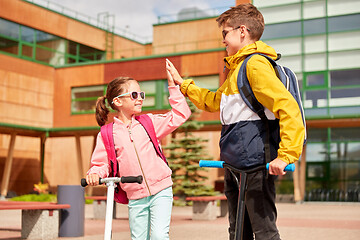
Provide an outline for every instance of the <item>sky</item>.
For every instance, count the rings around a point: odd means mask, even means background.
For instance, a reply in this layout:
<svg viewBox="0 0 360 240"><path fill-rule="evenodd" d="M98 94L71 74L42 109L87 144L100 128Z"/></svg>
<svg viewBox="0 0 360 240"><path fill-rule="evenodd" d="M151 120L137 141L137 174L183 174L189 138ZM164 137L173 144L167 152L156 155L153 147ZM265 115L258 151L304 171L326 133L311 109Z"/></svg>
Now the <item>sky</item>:
<svg viewBox="0 0 360 240"><path fill-rule="evenodd" d="M82 20L88 20L88 16L93 19L88 21L94 25L97 24L98 14L100 17L100 21L103 22L107 15L111 23L114 22L116 28L115 32L139 41L152 42L152 25L158 23L158 16L164 16L160 19L169 19L170 16L166 16L164 15L170 15L174 18L178 12L183 9L196 7L207 12L216 13L220 14L225 11L230 7L235 5L235 0L56 0L28 0L40 5L46 6L51 9ZM216 10L209 10L211 9L218 9Z"/></svg>

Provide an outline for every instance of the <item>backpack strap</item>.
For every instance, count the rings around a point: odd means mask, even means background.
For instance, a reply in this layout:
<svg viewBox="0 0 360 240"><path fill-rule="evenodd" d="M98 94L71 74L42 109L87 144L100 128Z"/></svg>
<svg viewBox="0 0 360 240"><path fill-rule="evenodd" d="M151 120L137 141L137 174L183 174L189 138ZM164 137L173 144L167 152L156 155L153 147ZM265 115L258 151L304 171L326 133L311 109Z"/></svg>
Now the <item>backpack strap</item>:
<svg viewBox="0 0 360 240"><path fill-rule="evenodd" d="M101 134L107 153L109 164L111 168L110 177L115 177L117 174L118 176L118 163L116 159L116 155L114 146L113 135L113 123L109 123L101 127Z"/></svg>
<svg viewBox="0 0 360 240"><path fill-rule="evenodd" d="M140 123L144 128L148 135L151 141L152 142L157 153L163 160L166 164L168 164L166 158L163 153L158 142L155 131L153 123L150 117L146 114L141 114L143 115L136 116L135 119L140 122Z"/></svg>
<svg viewBox="0 0 360 240"><path fill-rule="evenodd" d="M119 173L118 170L119 168L118 163L116 158L116 154L114 142L113 137L113 123L114 122L101 126L101 134L107 153L110 169L110 177L119 177ZM119 183L116 183L114 198L115 201L122 204L128 204L129 200L128 199L125 191L121 188Z"/></svg>
<svg viewBox="0 0 360 240"><path fill-rule="evenodd" d="M266 137L264 145L265 155L265 163L271 162L270 143L270 132L269 121L265 114L265 110L263 106L256 98L251 88L249 81L247 77L246 68L247 63L252 56L256 55L260 55L266 58L273 66L275 68L277 65L275 61L269 57L263 54L258 53L254 53L246 57L241 66L238 74L237 81L238 89L241 96L244 101L248 107L260 117L266 128Z"/></svg>

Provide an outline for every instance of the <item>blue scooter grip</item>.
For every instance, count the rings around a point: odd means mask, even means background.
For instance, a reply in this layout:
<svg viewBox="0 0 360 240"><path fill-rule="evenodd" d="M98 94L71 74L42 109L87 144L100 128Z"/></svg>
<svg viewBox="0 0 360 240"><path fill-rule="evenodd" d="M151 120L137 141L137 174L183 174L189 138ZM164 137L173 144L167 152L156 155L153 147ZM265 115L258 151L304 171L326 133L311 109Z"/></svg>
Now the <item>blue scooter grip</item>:
<svg viewBox="0 0 360 240"><path fill-rule="evenodd" d="M219 168L223 168L224 161L216 161L204 160L200 160L199 162L199 166L202 167ZM284 171L294 172L295 170L295 164L290 164L285 167ZM266 169L270 168L269 167L269 163L266 164Z"/></svg>
<svg viewBox="0 0 360 240"><path fill-rule="evenodd" d="M223 168L223 165L224 161L216 161L204 160L200 160L199 162L199 166L202 167L220 168Z"/></svg>
<svg viewBox="0 0 360 240"><path fill-rule="evenodd" d="M291 163L293 164L289 164L285 167L284 171L293 172L295 171L295 164ZM266 164L266 168L268 171L269 167L269 163Z"/></svg>

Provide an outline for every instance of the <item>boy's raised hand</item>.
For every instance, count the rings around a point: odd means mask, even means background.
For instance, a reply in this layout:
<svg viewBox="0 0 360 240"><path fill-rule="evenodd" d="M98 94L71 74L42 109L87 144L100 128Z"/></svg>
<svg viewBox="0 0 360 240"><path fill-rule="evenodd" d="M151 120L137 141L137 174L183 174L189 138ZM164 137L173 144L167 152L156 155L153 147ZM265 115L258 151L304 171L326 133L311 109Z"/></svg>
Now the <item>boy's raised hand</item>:
<svg viewBox="0 0 360 240"><path fill-rule="evenodd" d="M175 83L171 74L169 70L168 71L168 66L169 64L167 58L166 60L166 70L168 82L168 86L175 86Z"/></svg>
<svg viewBox="0 0 360 240"><path fill-rule="evenodd" d="M166 64L167 74L171 76L173 81L177 84L180 85L182 84L183 80L177 70L171 62L170 60L166 59ZM169 76L168 77L169 79Z"/></svg>

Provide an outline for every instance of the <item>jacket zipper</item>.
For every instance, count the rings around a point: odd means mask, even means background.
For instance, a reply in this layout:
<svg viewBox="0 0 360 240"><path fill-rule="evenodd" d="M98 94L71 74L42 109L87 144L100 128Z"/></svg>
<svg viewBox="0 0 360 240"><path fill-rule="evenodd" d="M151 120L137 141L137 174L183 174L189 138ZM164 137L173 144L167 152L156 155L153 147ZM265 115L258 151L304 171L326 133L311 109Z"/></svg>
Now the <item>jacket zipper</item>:
<svg viewBox="0 0 360 240"><path fill-rule="evenodd" d="M132 137L131 133L131 129L129 127L129 133L130 139L133 144L134 148L138 161L143 177L147 188L150 195L151 197L151 192L146 179L145 176L141 163L139 157L137 150Z"/></svg>

